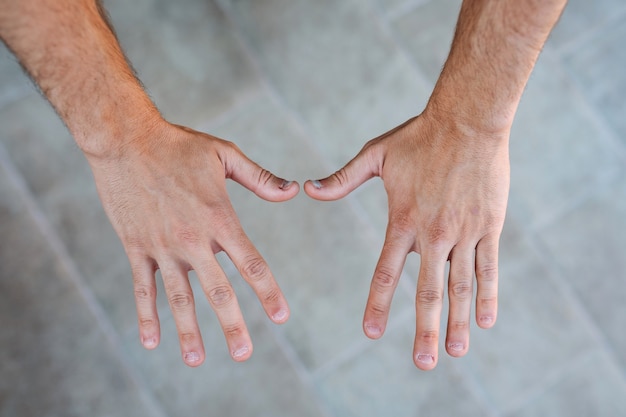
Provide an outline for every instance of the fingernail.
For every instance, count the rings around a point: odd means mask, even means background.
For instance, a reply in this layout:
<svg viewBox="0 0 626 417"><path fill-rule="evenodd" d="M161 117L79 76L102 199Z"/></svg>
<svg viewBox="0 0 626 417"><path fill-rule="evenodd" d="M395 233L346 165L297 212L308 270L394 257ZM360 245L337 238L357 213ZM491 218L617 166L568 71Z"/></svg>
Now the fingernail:
<svg viewBox="0 0 626 417"><path fill-rule="evenodd" d="M455 351L460 352L464 350L464 345L461 343L451 343L447 345L449 349Z"/></svg>
<svg viewBox="0 0 626 417"><path fill-rule="evenodd" d="M199 353L195 352L187 352L186 354L185 352L184 358L185 362L190 363L195 363L200 361L200 357Z"/></svg>
<svg viewBox="0 0 626 417"><path fill-rule="evenodd" d="M318 180L312 180L311 183L316 189L321 189L322 187L322 185L320 181Z"/></svg>
<svg viewBox="0 0 626 417"><path fill-rule="evenodd" d="M249 352L249 348L246 346L243 347L233 352L233 357L236 358L240 358L244 356Z"/></svg>
<svg viewBox="0 0 626 417"><path fill-rule="evenodd" d="M418 354L416 357L417 361L426 364L430 364L434 363L434 356L429 354Z"/></svg>
<svg viewBox="0 0 626 417"><path fill-rule="evenodd" d="M156 338L152 337L153 338L147 338L143 340L142 341L143 346L146 348L151 349L157 346Z"/></svg>
<svg viewBox="0 0 626 417"><path fill-rule="evenodd" d="M287 316L287 311L285 310L279 310L279 311L275 313L272 317L272 320L278 322L280 322L284 320Z"/></svg>
<svg viewBox="0 0 626 417"><path fill-rule="evenodd" d="M380 327L375 325L366 325L365 327L366 331L369 336L376 337L380 335L381 333L382 332Z"/></svg>
<svg viewBox="0 0 626 417"><path fill-rule="evenodd" d="M290 187L293 183L293 181L291 181L283 180L282 184L278 187L283 190L284 190Z"/></svg>
<svg viewBox="0 0 626 417"><path fill-rule="evenodd" d="M493 317L489 316L481 316L479 319L480 324L488 325L493 323Z"/></svg>

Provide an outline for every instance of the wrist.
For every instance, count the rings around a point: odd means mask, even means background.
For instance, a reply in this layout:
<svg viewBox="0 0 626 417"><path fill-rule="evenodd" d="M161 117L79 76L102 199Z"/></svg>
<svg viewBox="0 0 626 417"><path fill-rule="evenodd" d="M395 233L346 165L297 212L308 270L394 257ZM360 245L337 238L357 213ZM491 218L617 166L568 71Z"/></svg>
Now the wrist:
<svg viewBox="0 0 626 417"><path fill-rule="evenodd" d="M117 100L107 102L103 101L86 116L75 118L76 122L67 120L69 128L78 146L89 160L96 160L116 158L122 154L127 147L133 146L151 136L156 132L165 128L168 124L162 117L148 97L141 91L137 97L127 97L119 96Z"/></svg>

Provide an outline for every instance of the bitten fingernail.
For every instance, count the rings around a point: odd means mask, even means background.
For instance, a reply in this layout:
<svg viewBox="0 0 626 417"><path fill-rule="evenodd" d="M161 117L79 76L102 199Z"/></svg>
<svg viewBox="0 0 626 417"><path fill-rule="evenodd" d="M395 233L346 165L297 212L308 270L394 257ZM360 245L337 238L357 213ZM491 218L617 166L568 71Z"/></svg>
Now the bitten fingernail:
<svg viewBox="0 0 626 417"><path fill-rule="evenodd" d="M464 345L461 343L450 343L449 345L448 343L448 348L453 351L460 352L464 350Z"/></svg>
<svg viewBox="0 0 626 417"><path fill-rule="evenodd" d="M245 346L238 349L233 352L233 357L237 359L242 357L246 355L249 351L249 347Z"/></svg>
<svg viewBox="0 0 626 417"><path fill-rule="evenodd" d="M200 361L200 357L199 353L195 352L187 352L189 353L185 353L184 358L185 362L192 364Z"/></svg>
<svg viewBox="0 0 626 417"><path fill-rule="evenodd" d="M156 338L152 337L151 338L147 338L142 341L143 346L148 349L151 349L157 346Z"/></svg>
<svg viewBox="0 0 626 417"><path fill-rule="evenodd" d="M493 317L489 316L481 316L479 319L479 323L485 325L489 325L493 323Z"/></svg>
<svg viewBox="0 0 626 417"><path fill-rule="evenodd" d="M287 311L285 310L279 310L279 311L275 313L272 317L273 321L280 322L282 322L287 316Z"/></svg>
<svg viewBox="0 0 626 417"><path fill-rule="evenodd" d="M376 337L380 336L381 332L381 328L379 326L375 325L366 325L365 328L368 336L372 337Z"/></svg>
<svg viewBox="0 0 626 417"><path fill-rule="evenodd" d="M293 183L293 181L291 181L283 180L282 184L278 187L283 190L284 190L290 187Z"/></svg>
<svg viewBox="0 0 626 417"><path fill-rule="evenodd" d="M416 357L417 361L426 364L430 364L434 363L434 356L429 354L418 354Z"/></svg>
<svg viewBox="0 0 626 417"><path fill-rule="evenodd" d="M312 180L311 183L316 189L321 189L322 187L322 185L320 181L318 180Z"/></svg>

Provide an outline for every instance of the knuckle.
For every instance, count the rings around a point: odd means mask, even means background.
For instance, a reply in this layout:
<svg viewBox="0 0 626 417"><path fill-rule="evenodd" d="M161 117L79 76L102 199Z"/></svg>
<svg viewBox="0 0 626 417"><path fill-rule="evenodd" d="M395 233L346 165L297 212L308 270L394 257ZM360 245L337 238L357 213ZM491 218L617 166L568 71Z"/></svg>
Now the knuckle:
<svg viewBox="0 0 626 417"><path fill-rule="evenodd" d="M369 303L371 304L367 307L370 313L373 317L386 317L387 313L387 311L385 307L384 306L377 303Z"/></svg>
<svg viewBox="0 0 626 417"><path fill-rule="evenodd" d="M464 320L455 320L450 323L450 328L451 330L460 331L464 331L468 329L469 327L469 322Z"/></svg>
<svg viewBox="0 0 626 417"><path fill-rule="evenodd" d="M140 318L139 321L139 326L142 328L151 328L153 327L157 324L156 320L155 320L151 318Z"/></svg>
<svg viewBox="0 0 626 417"><path fill-rule="evenodd" d="M258 186L264 186L271 182L272 178L273 178L273 174L267 170L263 168L260 168L257 180Z"/></svg>
<svg viewBox="0 0 626 417"><path fill-rule="evenodd" d="M263 299L264 303L268 304L272 304L278 301L280 297L280 295L279 291L275 289L271 289L264 295Z"/></svg>
<svg viewBox="0 0 626 417"><path fill-rule="evenodd" d="M497 305L497 298L495 297L482 297L484 298L479 298L477 301L479 306L482 310L487 311L495 310L495 309Z"/></svg>
<svg viewBox="0 0 626 417"><path fill-rule="evenodd" d="M414 221L410 211L406 210L402 210L395 213L392 217L390 221L389 228L389 233L390 237L403 237L408 234L411 234L415 233L416 229Z"/></svg>
<svg viewBox="0 0 626 417"><path fill-rule="evenodd" d="M243 274L252 282L261 280L268 275L269 269L267 265L264 260L259 257L254 256L248 259L244 264L242 270Z"/></svg>
<svg viewBox="0 0 626 417"><path fill-rule="evenodd" d="M439 334L437 330L423 330L419 335L419 339L426 344L435 344L438 342L438 338Z"/></svg>
<svg viewBox="0 0 626 417"><path fill-rule="evenodd" d="M428 244L434 247L439 247L445 245L448 241L449 230L449 226L442 220L438 219L431 223L426 229L426 237Z"/></svg>
<svg viewBox="0 0 626 417"><path fill-rule="evenodd" d="M349 183L349 179L348 174L345 168L346 167L344 167L334 173L333 176L341 187L345 186Z"/></svg>
<svg viewBox="0 0 626 417"><path fill-rule="evenodd" d="M191 332L182 332L179 337L181 343L184 344L189 344L195 341L197 337L195 333Z"/></svg>
<svg viewBox="0 0 626 417"><path fill-rule="evenodd" d="M472 286L470 282L464 281L453 283L450 288L450 292L452 296L458 299L465 300L471 297L472 293Z"/></svg>
<svg viewBox="0 0 626 417"><path fill-rule="evenodd" d="M230 285L223 285L215 287L208 292L208 297L210 301L213 305L217 307L226 305L230 303L234 298L234 291Z"/></svg>
<svg viewBox="0 0 626 417"><path fill-rule="evenodd" d="M188 227L180 227L174 234L177 241L181 246L186 247L196 247L200 244L201 240L199 235L195 229Z"/></svg>
<svg viewBox="0 0 626 417"><path fill-rule="evenodd" d="M477 269L477 279L478 279L484 282L493 282L497 281L498 275L498 267L496 262L487 262L479 265Z"/></svg>
<svg viewBox="0 0 626 417"><path fill-rule="evenodd" d="M139 301L150 301L156 298L156 287L149 285L136 285L134 290L135 298Z"/></svg>
<svg viewBox="0 0 626 417"><path fill-rule="evenodd" d="M193 297L190 293L181 292L172 294L169 298L169 302L172 309L178 311L186 308L193 305Z"/></svg>
<svg viewBox="0 0 626 417"><path fill-rule="evenodd" d="M226 326L224 328L224 333L227 338L236 338L240 337L243 333L243 326L239 324L234 324L236 325L232 325Z"/></svg>
<svg viewBox="0 0 626 417"><path fill-rule="evenodd" d="M438 304L442 302L443 296L442 291L430 289L420 289L417 293L417 303L423 305L428 306L432 306Z"/></svg>
<svg viewBox="0 0 626 417"><path fill-rule="evenodd" d="M385 288L393 287L396 282L396 277L394 273L391 269L386 266L379 266L376 271L375 277L375 281L376 285L380 287Z"/></svg>

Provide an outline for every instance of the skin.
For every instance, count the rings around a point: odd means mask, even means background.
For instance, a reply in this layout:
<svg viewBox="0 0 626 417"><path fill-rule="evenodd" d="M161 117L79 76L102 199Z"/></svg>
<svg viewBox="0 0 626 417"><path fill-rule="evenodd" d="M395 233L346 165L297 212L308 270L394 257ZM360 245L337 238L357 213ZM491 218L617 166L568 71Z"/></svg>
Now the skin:
<svg viewBox="0 0 626 417"><path fill-rule="evenodd" d="M287 321L290 310L267 264L243 232L225 190L226 179L233 179L268 201L286 201L299 192L299 184L279 178L253 163L232 143L165 121L143 90L128 63L102 10L96 0L0 0L0 37L8 45L64 121L89 162L104 209L124 245L132 268L141 343L153 350L161 340L156 305L155 271L160 269L179 335L182 358L188 366L200 366L205 356L187 273L195 269L206 297L218 315L232 359L242 362L252 355L252 344L234 292L213 254L224 250L256 293L269 317L278 324ZM469 325L474 271L477 280L476 319L480 327L489 328L495 323L497 310L498 244L504 220L509 186L508 136L519 99L542 46L565 5L566 0L464 0L450 54L424 113L370 142L346 166L325 179L305 183L305 192L314 199L327 200L342 198L371 177L380 176L384 181L389 203L389 220L384 247L373 277L364 319L364 331L371 339L383 336L391 301L408 252L420 252L422 260L417 289L414 359L419 369L434 369L438 359L439 324L445 285L444 268L447 261L452 262L447 286L451 305L445 347L452 356L464 356L469 346Z"/></svg>
<svg viewBox="0 0 626 417"><path fill-rule="evenodd" d="M92 0L0 0L0 36L14 53L62 118L89 162L103 206L126 250L132 270L141 342L148 349L156 348L160 340L160 328L156 305L155 271L160 269L179 335L182 358L188 366L198 366L204 361L205 351L195 315L194 300L187 274L192 269L196 271L201 285L221 324L231 356L236 361L247 360L252 353L253 346L234 292L213 254L222 251L226 252L245 279L255 291L270 319L276 323L283 323L289 318L289 307L268 266L244 233L229 200L225 185L226 179L233 179L268 201L286 201L299 192L299 184L278 178L251 161L232 143L165 121L145 93L125 58L101 8Z"/></svg>
<svg viewBox="0 0 626 417"><path fill-rule="evenodd" d="M450 260L450 272L447 278L449 309L445 346L450 356L459 357L468 352L474 272L476 276L476 322L483 329L495 325L497 314L498 257L499 240L504 222L509 188L509 133L516 109L529 76L548 35L566 4L566 0L464 0L451 51L431 97L423 113L368 143L348 164L326 179L305 182L304 191L314 199L335 200L345 196L370 178L377 176L383 179L388 198L389 216L385 241L372 281L363 321L364 333L375 340L383 335L387 322L391 301L408 253L413 251L422 255L416 294L416 329L413 356L416 367L429 371L437 365L440 321L446 281L444 267Z"/></svg>

